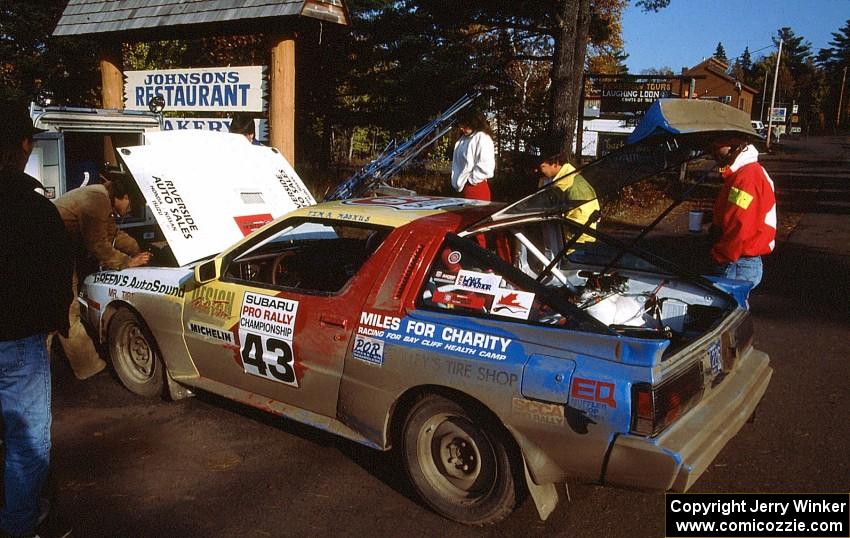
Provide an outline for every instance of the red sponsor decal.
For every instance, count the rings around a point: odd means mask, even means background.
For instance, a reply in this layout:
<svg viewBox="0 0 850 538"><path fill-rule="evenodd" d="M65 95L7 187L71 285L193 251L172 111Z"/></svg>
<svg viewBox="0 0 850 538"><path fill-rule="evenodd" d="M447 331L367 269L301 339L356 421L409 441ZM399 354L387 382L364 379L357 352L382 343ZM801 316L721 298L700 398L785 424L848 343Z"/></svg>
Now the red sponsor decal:
<svg viewBox="0 0 850 538"><path fill-rule="evenodd" d="M238 216L233 216L234 220L242 232L244 236L248 235L269 222L274 219L271 214L265 213L267 214L262 214Z"/></svg>
<svg viewBox="0 0 850 538"><path fill-rule="evenodd" d="M512 311L515 309L520 312L527 312L528 309L518 302L518 295L515 293L508 293L497 302L496 307L505 307Z"/></svg>
<svg viewBox="0 0 850 538"><path fill-rule="evenodd" d="M471 292L456 290L444 292L438 290L434 292L433 299L435 303L472 309L481 309L485 308L488 297Z"/></svg>
<svg viewBox="0 0 850 538"><path fill-rule="evenodd" d="M571 396L578 399L588 400L604 404L612 408L616 408L616 403L614 399L614 393L615 385L612 383L603 382L590 379L580 378L574 378L572 385Z"/></svg>

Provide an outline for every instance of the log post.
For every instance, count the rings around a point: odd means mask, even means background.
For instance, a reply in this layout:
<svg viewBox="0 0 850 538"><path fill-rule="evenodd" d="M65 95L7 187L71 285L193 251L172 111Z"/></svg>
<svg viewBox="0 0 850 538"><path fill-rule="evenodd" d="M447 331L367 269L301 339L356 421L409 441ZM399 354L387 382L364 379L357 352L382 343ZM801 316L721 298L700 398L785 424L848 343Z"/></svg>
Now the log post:
<svg viewBox="0 0 850 538"><path fill-rule="evenodd" d="M109 109L123 109L123 80L121 46L121 42L110 41L101 43L99 51L99 61L102 80L102 108ZM112 139L110 135L105 135L103 142L103 161L113 165L117 165Z"/></svg>
<svg viewBox="0 0 850 538"><path fill-rule="evenodd" d="M281 152L291 165L295 165L295 142L294 138L295 112L295 36L291 34L274 38L271 45L271 62L269 76L270 85L269 108L269 125L270 129L269 144Z"/></svg>

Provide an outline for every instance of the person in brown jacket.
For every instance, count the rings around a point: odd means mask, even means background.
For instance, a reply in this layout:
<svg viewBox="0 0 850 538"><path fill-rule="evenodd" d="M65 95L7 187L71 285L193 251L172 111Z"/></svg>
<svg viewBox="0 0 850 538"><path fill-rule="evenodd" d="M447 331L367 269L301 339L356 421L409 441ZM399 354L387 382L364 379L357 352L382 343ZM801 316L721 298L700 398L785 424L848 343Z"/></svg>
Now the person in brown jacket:
<svg viewBox="0 0 850 538"><path fill-rule="evenodd" d="M145 265L150 261L151 253L141 252L138 241L116 227L115 216L124 217L130 210L131 205L128 188L123 178L117 177L107 183L84 186L73 190L59 197L55 202L66 229L74 244L75 250L75 273L73 281L73 294L77 295L78 283L99 266L105 269L117 270ZM79 317L79 306L76 300L71 303L69 314L70 329L68 337L59 336L60 343L76 377L80 379L86 379L102 371L106 365L88 335Z"/></svg>

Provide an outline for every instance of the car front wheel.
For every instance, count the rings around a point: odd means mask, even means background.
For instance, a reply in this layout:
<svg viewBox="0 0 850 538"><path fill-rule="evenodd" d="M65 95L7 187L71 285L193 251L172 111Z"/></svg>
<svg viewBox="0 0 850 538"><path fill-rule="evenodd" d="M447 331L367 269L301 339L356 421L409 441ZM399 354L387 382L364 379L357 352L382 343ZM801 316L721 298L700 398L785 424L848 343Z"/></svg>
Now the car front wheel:
<svg viewBox="0 0 850 538"><path fill-rule="evenodd" d="M502 520L512 512L517 502L517 493L509 455L501 434L495 426L488 425L484 416L473 419L473 413L455 402L436 395L428 395L417 402L408 415L402 435L402 456L404 465L414 487L425 502L437 512L451 520L470 525L488 525Z"/></svg>
<svg viewBox="0 0 850 538"><path fill-rule="evenodd" d="M163 365L154 339L144 322L134 313L127 309L121 309L114 314L110 321L108 331L108 340L110 355L115 372L124 386L132 392L147 397L159 396L163 393L164 381Z"/></svg>

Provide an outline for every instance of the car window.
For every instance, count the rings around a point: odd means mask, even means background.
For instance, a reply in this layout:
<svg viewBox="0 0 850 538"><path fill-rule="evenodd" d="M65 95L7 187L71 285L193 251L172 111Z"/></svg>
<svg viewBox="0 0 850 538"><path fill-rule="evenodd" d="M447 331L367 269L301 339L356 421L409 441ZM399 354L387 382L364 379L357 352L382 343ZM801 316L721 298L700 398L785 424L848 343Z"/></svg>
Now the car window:
<svg viewBox="0 0 850 538"><path fill-rule="evenodd" d="M257 242L233 257L224 273L224 279L244 282L264 286L295 289L307 292L334 293L340 291L379 247L388 234L389 229L338 223L307 221L300 220L284 226L273 234L259 238Z"/></svg>

